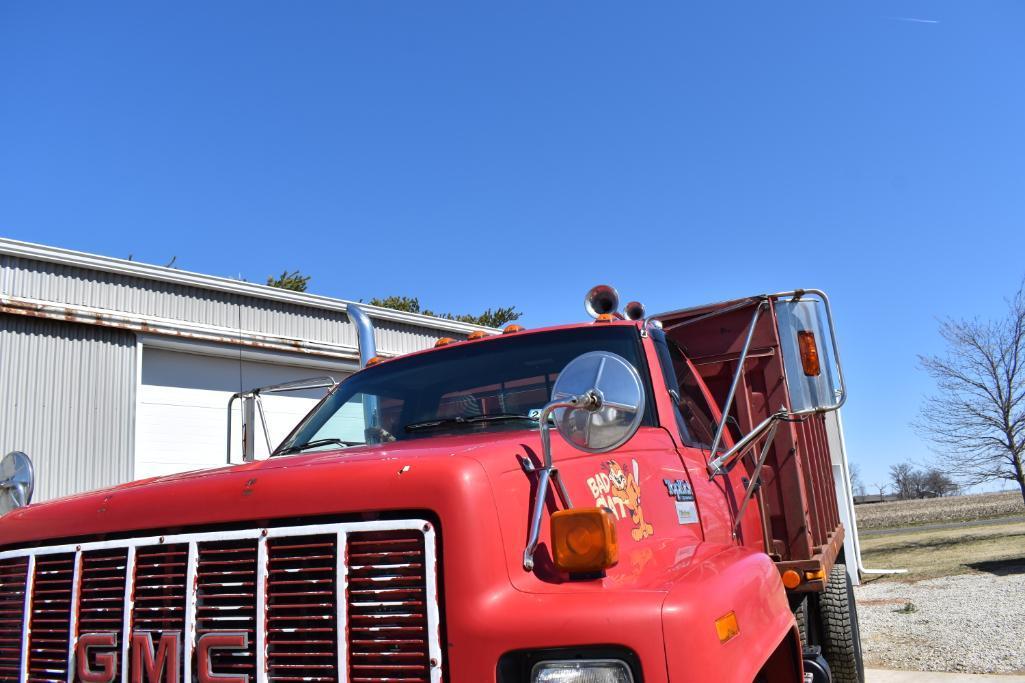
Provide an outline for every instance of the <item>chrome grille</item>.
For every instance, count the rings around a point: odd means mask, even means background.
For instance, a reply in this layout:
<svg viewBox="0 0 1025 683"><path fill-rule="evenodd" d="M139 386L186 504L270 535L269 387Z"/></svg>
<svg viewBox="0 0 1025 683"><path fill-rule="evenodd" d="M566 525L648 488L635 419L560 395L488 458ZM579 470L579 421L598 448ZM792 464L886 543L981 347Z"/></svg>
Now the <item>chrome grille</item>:
<svg viewBox="0 0 1025 683"><path fill-rule="evenodd" d="M136 550L134 558L134 589L131 593L131 625L134 632L148 632L156 641L162 633L181 632L184 627L186 601L185 597L186 571L189 550L187 544L172 544L153 547L143 547Z"/></svg>
<svg viewBox="0 0 1025 683"><path fill-rule="evenodd" d="M267 661L270 681L301 681L324 682L337 680L337 616L336 583L333 578L337 571L337 536L273 539L268 545L267 619L269 626Z"/></svg>
<svg viewBox="0 0 1025 683"><path fill-rule="evenodd" d="M22 642L24 619L26 587L30 559L26 557L11 557L0 561L0 681L17 681L21 674Z"/></svg>
<svg viewBox="0 0 1025 683"><path fill-rule="evenodd" d="M350 638L350 682L355 683L372 683L381 681L430 682L430 655L427 640L427 597L424 589L426 565L423 536L411 531L379 531L349 534L347 552L349 573L347 597Z"/></svg>
<svg viewBox="0 0 1025 683"><path fill-rule="evenodd" d="M443 678L437 589L435 532L431 524L422 520L399 520L184 534L0 552L0 681L49 681L68 683L79 679L74 666L92 668L116 657L117 680L165 681L173 671L181 682L196 680L195 666L208 666L212 675L247 677L252 683L285 682L335 683L393 681L437 683ZM86 658L73 656L81 639ZM239 642L224 646L225 636Z"/></svg>
<svg viewBox="0 0 1025 683"><path fill-rule="evenodd" d="M217 650L212 653L212 670L219 672L255 677L256 619L257 608L256 594L258 541L254 539L201 543L199 547L197 571L197 596L195 612L195 631L197 637L216 632L246 633L246 649Z"/></svg>
<svg viewBox="0 0 1025 683"><path fill-rule="evenodd" d="M31 611L31 626L29 642L27 681L44 682L65 683L67 678L72 596L76 559L75 552L40 556L36 558Z"/></svg>
<svg viewBox="0 0 1025 683"><path fill-rule="evenodd" d="M128 548L113 548L82 553L78 594L78 611L76 632L85 633L110 632L115 633L114 646L96 648L94 652L105 655L118 653L117 644L123 639L125 583L128 561Z"/></svg>

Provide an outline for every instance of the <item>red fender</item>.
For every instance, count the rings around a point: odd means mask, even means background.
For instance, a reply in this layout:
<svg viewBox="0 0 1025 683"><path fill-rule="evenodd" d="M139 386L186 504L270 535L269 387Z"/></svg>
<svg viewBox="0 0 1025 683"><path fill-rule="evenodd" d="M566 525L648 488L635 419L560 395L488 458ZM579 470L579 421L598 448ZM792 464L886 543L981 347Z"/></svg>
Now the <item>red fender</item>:
<svg viewBox="0 0 1025 683"><path fill-rule="evenodd" d="M697 563L686 575L676 582L663 603L662 616L669 678L673 681L706 681L750 683L795 624L778 570L767 555L736 546L722 546L722 550ZM731 612L735 613L739 633L725 642L720 642L715 621Z"/></svg>

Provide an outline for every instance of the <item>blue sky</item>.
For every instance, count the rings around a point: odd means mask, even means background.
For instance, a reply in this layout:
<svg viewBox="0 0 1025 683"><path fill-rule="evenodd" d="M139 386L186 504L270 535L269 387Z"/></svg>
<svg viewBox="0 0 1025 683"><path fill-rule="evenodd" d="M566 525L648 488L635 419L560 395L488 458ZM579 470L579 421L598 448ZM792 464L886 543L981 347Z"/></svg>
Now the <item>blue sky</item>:
<svg viewBox="0 0 1025 683"><path fill-rule="evenodd" d="M415 294L435 310L470 311L514 303L532 326L581 319L583 292L604 281L657 310L771 290L815 286L833 296L851 395L845 417L851 454L869 482L882 481L890 461L930 457L909 425L931 384L916 365L916 354L938 350L937 316L994 316L1025 274L1025 5L1019 2L842 2L838 3L491 3L363 2L71 3L5 2L0 5L0 235L161 264L176 256L180 268L259 281L288 267L313 275L311 291L346 298Z"/></svg>

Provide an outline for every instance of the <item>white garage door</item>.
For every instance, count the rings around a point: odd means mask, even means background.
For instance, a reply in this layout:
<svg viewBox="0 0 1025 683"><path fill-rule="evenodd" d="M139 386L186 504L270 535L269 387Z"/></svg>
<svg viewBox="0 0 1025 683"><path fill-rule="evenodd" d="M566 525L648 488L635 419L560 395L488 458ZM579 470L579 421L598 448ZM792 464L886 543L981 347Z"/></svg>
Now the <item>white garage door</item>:
<svg viewBox="0 0 1025 683"><path fill-rule="evenodd" d="M144 346L136 416L135 478L141 478L226 464L227 404L232 394L262 386L329 374L339 381L345 376L344 372L196 354ZM264 396L263 400L272 446L276 446L308 412L324 394L324 389L311 392ZM241 462L240 431L240 412L236 401L233 416L232 462ZM256 443L258 459L268 455L262 431L258 426Z"/></svg>

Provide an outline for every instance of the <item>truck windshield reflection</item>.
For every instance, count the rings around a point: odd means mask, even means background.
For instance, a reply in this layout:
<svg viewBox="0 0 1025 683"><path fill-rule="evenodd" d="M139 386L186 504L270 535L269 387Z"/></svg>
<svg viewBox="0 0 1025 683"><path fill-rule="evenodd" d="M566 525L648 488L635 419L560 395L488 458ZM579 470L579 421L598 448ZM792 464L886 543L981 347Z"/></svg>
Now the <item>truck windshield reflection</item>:
<svg viewBox="0 0 1025 683"><path fill-rule="evenodd" d="M536 334L526 332L475 342L463 343L382 363L366 369L340 384L297 428L276 451L276 455L437 436L444 434L536 429L538 413L549 401L555 379L570 360L588 351L608 351L622 356L646 379L637 327L611 325L599 327L569 329ZM649 408L642 424L653 424Z"/></svg>

